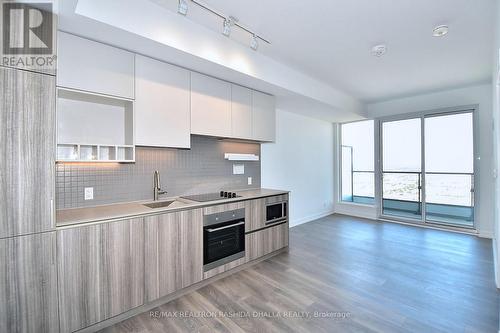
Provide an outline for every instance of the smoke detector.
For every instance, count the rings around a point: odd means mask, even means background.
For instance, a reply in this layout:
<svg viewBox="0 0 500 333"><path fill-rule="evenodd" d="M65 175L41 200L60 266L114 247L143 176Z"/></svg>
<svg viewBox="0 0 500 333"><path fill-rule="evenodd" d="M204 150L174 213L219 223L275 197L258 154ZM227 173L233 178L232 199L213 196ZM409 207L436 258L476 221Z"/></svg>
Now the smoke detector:
<svg viewBox="0 0 500 333"><path fill-rule="evenodd" d="M383 56L387 51L387 48L385 44L379 44L381 45L377 45L372 48L371 51L372 56L379 57Z"/></svg>
<svg viewBox="0 0 500 333"><path fill-rule="evenodd" d="M445 36L448 32L449 31L449 27L446 25L439 25L433 29L433 36L436 37L441 37Z"/></svg>

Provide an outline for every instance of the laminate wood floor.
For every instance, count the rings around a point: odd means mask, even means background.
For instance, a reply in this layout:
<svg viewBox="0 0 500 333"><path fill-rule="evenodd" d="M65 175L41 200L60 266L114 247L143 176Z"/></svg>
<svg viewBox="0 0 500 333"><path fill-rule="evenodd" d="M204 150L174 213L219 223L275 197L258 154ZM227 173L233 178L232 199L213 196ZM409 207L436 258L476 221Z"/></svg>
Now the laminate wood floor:
<svg viewBox="0 0 500 333"><path fill-rule="evenodd" d="M498 294L494 284L493 258L491 241L472 236L389 223L371 221L339 215L333 215L291 229L289 251L225 278L159 307L150 312L143 313L101 331L104 332L323 332L498 332L499 315Z"/></svg>

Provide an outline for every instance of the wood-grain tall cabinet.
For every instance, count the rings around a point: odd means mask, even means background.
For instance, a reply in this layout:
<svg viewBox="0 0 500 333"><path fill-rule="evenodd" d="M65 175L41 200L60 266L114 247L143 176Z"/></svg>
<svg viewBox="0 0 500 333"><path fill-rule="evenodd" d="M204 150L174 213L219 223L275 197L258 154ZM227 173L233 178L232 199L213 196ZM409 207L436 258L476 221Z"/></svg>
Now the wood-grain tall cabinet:
<svg viewBox="0 0 500 333"><path fill-rule="evenodd" d="M56 239L55 232L44 233L0 239L0 332L16 333L27 332L39 333L48 332L55 332L59 331L58 316L57 290Z"/></svg>
<svg viewBox="0 0 500 333"><path fill-rule="evenodd" d="M0 66L0 88L2 95L0 102L0 298L0 332L55 332L59 331L57 295L56 242L53 219L54 184L55 110L55 76Z"/></svg>
<svg viewBox="0 0 500 333"><path fill-rule="evenodd" d="M56 242L53 220L54 185L55 109L55 44L46 46L52 47L52 54L44 54L43 66L38 62L2 62L8 67L0 66L0 267L0 332L20 333L29 332L55 332L59 331L57 291ZM2 32L12 40L18 40L25 32L24 22L18 14ZM46 42L52 40L55 35L56 19L52 14L43 10L43 19L53 19L52 24L43 24L36 33ZM16 10L32 10L30 4L12 3ZM1 7L5 12L9 7Z"/></svg>
<svg viewBox="0 0 500 333"><path fill-rule="evenodd" d="M55 122L55 77L47 75L9 68L0 67L0 89L2 93L0 119L0 199L0 238L48 231L54 228L53 221L54 177L55 170L54 161L55 134L54 130Z"/></svg>

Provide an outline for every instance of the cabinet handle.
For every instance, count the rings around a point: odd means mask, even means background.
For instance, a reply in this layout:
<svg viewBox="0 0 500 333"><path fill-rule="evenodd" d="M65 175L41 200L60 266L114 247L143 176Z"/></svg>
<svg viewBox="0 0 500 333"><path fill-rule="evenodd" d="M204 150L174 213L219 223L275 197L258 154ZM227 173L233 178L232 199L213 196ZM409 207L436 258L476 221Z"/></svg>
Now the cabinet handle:
<svg viewBox="0 0 500 333"><path fill-rule="evenodd" d="M52 227L55 227L54 209L54 201L52 198L50 201L50 216Z"/></svg>

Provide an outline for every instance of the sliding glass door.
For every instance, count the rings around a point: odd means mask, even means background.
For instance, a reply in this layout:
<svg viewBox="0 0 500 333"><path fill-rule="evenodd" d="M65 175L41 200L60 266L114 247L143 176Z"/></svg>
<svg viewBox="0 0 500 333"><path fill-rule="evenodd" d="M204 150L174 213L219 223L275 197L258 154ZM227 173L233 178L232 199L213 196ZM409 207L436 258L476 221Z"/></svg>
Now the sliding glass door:
<svg viewBox="0 0 500 333"><path fill-rule="evenodd" d="M382 122L382 129L382 214L400 217L407 219L422 220L422 160L421 119L419 118Z"/></svg>
<svg viewBox="0 0 500 333"><path fill-rule="evenodd" d="M387 120L381 122L381 216L420 223L431 223L470 228L474 227L474 148L473 111L465 111L446 114L434 114L405 119Z"/></svg>
<svg viewBox="0 0 500 333"><path fill-rule="evenodd" d="M426 215L428 221L472 228L474 215L474 151L473 128L473 112L425 117L425 161Z"/></svg>

